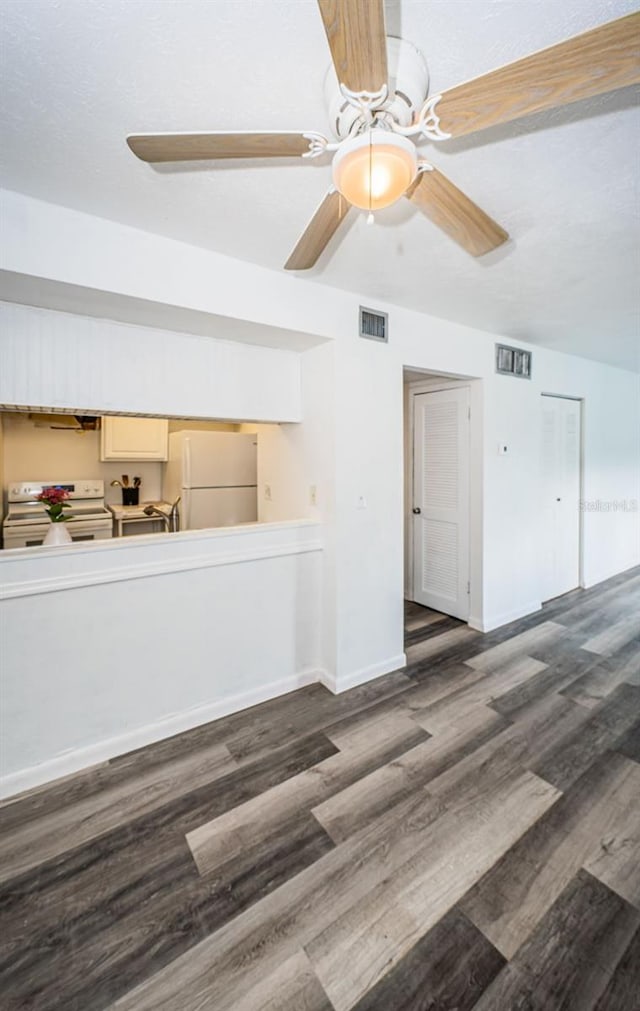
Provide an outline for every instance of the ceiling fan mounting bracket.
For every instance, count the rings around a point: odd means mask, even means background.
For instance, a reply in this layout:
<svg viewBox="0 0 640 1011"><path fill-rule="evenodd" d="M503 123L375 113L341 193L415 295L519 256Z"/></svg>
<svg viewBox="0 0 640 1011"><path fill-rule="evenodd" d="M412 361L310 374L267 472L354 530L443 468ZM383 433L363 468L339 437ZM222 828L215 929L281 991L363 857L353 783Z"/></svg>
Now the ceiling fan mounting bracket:
<svg viewBox="0 0 640 1011"><path fill-rule="evenodd" d="M355 108L358 114L358 119L363 121L364 125L369 126L373 124L376 117L376 113L380 111L389 97L389 91L387 83L383 84L379 90L374 92L364 91L355 92L348 89L342 82L339 87L342 94L348 104Z"/></svg>
<svg viewBox="0 0 640 1011"><path fill-rule="evenodd" d="M416 122L411 127L402 127L397 124L392 123L391 128L396 132L404 136L415 136L421 133L424 138L433 141L440 141L449 139L452 135L441 130L440 119L436 110L436 106L442 96L436 95L428 99L423 105Z"/></svg>
<svg viewBox="0 0 640 1011"><path fill-rule="evenodd" d="M410 127L416 120L423 105L428 92L429 75L424 58L415 46L403 39L387 36L388 79L378 91L352 91L338 80L332 64L327 71L324 86L325 103L333 132L339 140L355 136L374 124L389 127L394 123L402 127Z"/></svg>
<svg viewBox="0 0 640 1011"><path fill-rule="evenodd" d="M441 98L441 95L435 95L427 100L422 107L418 120L418 125L422 134L428 139L438 141L449 139L452 135L441 130L440 123L440 119L436 110L436 107Z"/></svg>

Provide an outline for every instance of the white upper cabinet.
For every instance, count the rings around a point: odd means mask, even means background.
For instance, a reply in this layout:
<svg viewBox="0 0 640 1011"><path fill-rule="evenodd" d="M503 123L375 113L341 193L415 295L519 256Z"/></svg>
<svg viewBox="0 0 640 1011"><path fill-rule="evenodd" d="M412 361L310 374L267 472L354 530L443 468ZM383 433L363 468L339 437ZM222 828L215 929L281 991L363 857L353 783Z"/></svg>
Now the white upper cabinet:
<svg viewBox="0 0 640 1011"><path fill-rule="evenodd" d="M168 445L168 421L164 419L106 416L102 418L101 433L101 461L166 461Z"/></svg>

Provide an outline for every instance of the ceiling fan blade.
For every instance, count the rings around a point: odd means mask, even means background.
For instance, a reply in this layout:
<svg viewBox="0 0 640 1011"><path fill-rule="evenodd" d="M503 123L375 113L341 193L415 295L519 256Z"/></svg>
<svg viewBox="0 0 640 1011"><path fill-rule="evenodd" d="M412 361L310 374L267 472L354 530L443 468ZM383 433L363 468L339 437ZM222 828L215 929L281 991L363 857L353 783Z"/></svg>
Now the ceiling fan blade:
<svg viewBox="0 0 640 1011"><path fill-rule="evenodd" d="M640 81L640 12L628 15L512 63L447 91L441 96L436 108L440 121L440 129L454 137L472 133L546 109L563 106L587 97L603 94Z"/></svg>
<svg viewBox="0 0 640 1011"><path fill-rule="evenodd" d="M204 133L150 134L131 135L127 137L127 144L136 156L146 162L170 162L198 160L242 158L257 158L299 156L309 151L310 141L300 132L290 132L254 133L250 132L202 132Z"/></svg>
<svg viewBox="0 0 640 1011"><path fill-rule="evenodd" d="M349 210L351 206L337 190L330 190L320 204L285 265L285 270L301 270L308 269L314 265Z"/></svg>
<svg viewBox="0 0 640 1011"><path fill-rule="evenodd" d="M325 29L338 81L354 92L365 91L376 92L387 82L388 76L384 8L383 0L317 0Z"/></svg>
<svg viewBox="0 0 640 1011"><path fill-rule="evenodd" d="M422 171L416 181L407 192L406 196L435 224L472 255L478 257L498 247L508 239L508 234L494 221L438 170Z"/></svg>

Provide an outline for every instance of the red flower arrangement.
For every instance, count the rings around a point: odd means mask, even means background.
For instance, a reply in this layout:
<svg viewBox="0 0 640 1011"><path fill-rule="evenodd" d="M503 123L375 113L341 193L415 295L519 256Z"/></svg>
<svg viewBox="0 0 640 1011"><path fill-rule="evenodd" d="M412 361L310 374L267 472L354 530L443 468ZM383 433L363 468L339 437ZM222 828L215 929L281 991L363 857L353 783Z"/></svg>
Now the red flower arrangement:
<svg viewBox="0 0 640 1011"><path fill-rule="evenodd" d="M44 503L49 507L46 511L52 522L62 522L66 521L67 517L63 515L63 509L69 507L67 500L69 496L68 492L64 488L53 486L44 488L35 498Z"/></svg>

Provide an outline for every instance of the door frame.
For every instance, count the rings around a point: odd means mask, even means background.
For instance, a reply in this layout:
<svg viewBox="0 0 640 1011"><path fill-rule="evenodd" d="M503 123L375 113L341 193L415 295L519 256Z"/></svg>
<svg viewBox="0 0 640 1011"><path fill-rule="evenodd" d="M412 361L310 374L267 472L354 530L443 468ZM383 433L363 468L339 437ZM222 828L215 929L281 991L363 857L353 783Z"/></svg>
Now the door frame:
<svg viewBox="0 0 640 1011"><path fill-rule="evenodd" d="M555 392L541 391L541 397L568 400L579 403L579 423L580 427L579 442L579 518L578 529L579 533L578 556L579 562L578 569L579 587L584 589L586 585L584 574L584 523L585 515L581 504L584 500L585 494L584 488L585 474L585 397ZM539 590L542 600L542 585L543 579L541 571L539 577ZM542 491L542 473L540 473L540 488ZM540 461L542 458L542 447L540 447Z"/></svg>
<svg viewBox="0 0 640 1011"><path fill-rule="evenodd" d="M413 595L415 546L414 541L414 525L412 521L412 510L414 498L414 471L415 397L424 393L445 391L457 388L467 388L469 392L470 413L469 426L469 555L468 562L469 584L469 615L467 622L468 626L481 630L482 626L482 453L481 414L482 380L473 378L448 379L435 376L430 380L427 375L424 380L405 384L406 435L405 450L405 488L406 500L404 504L405 544L405 575L404 600L411 600Z"/></svg>

